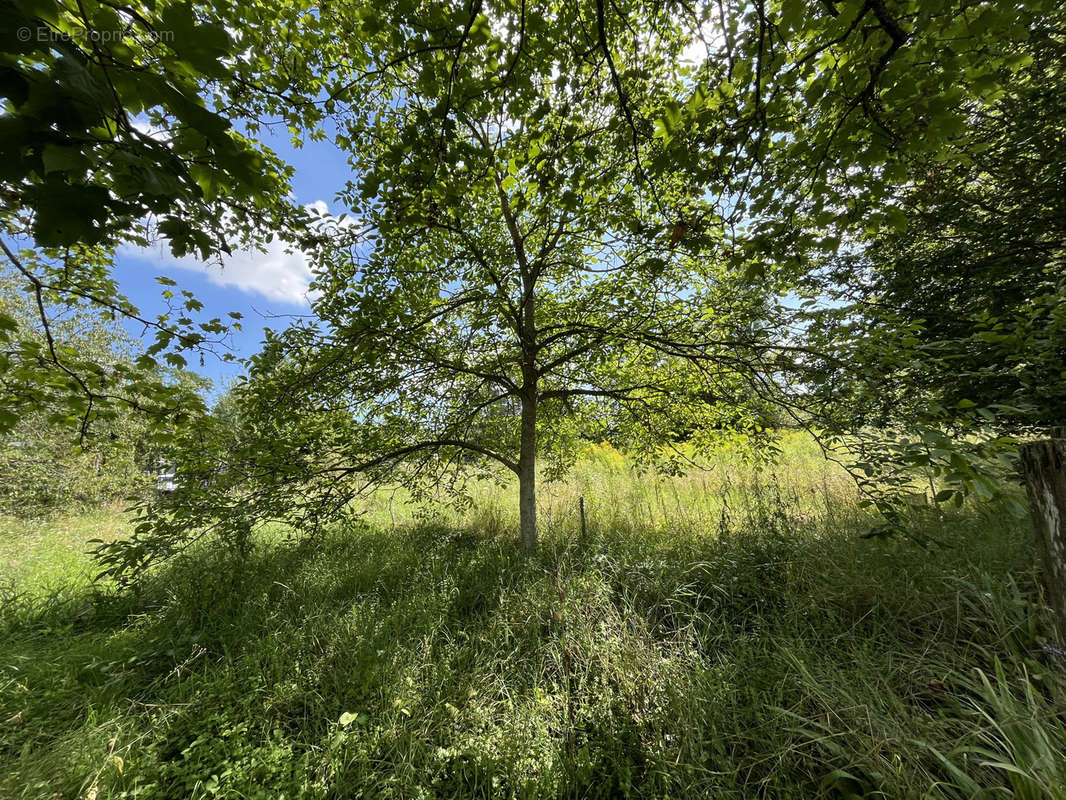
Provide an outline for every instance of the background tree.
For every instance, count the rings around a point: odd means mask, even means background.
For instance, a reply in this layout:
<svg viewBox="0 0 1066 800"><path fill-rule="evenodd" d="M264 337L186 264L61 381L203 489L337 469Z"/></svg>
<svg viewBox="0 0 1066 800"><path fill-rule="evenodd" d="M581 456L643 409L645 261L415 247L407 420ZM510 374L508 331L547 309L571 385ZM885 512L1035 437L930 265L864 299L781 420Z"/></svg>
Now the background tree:
<svg viewBox="0 0 1066 800"><path fill-rule="evenodd" d="M185 400L184 414L199 413L199 404L192 400L205 390L205 379L184 371L156 368L154 372L155 397L135 394L131 389L143 390L150 386L148 373L137 368L138 342L113 318L104 317L95 306L85 303L49 309L51 333L66 362L77 364L84 373L102 376L112 385L127 392L128 403L98 410L91 418L76 446L72 446L70 430L82 428L81 405L70 400L64 374L53 372L45 385L35 360L43 359L49 345L37 312L35 298L19 275L0 272L0 311L15 321L16 329L5 329L0 348L0 413L12 414L5 422L7 432L0 437L0 512L32 517L124 499L155 486L153 472L159 465L159 431L152 424L153 418L140 412L135 404L151 405L162 395ZM132 387L130 375L139 376Z"/></svg>

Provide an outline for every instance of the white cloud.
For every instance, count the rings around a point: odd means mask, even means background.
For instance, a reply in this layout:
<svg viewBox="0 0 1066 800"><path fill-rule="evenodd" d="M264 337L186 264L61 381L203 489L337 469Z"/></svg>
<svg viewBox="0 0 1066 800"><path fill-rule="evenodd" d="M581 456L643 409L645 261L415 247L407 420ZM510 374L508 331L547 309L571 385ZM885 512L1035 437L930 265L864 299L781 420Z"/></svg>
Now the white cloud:
<svg viewBox="0 0 1066 800"><path fill-rule="evenodd" d="M262 250L242 250L222 258L222 264L205 262L193 256L174 258L165 241L148 248L128 246L122 248L122 254L147 261L160 270L179 268L203 273L215 285L229 287L288 304L306 306L309 301L309 286L312 276L308 255L286 242L275 238ZM322 201L316 201L306 207L322 215L328 212L328 205ZM352 224L349 219L343 224Z"/></svg>
<svg viewBox="0 0 1066 800"><path fill-rule="evenodd" d="M235 288L245 292L262 295L268 299L298 305L306 305L308 301L308 287L312 276L306 254L297 250L287 252L288 244L276 239L265 247L265 252L253 251L239 251L223 258L222 264L204 262L192 256L175 258L164 241L150 248L124 248L125 254L148 261L161 270L176 268L204 273L210 282L219 286Z"/></svg>

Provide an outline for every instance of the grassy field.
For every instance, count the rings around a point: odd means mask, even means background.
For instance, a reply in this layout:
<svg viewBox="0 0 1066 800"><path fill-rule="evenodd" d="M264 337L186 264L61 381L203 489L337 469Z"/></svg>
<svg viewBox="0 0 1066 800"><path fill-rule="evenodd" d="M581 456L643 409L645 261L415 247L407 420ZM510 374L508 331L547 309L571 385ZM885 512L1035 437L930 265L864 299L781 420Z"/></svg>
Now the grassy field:
<svg viewBox="0 0 1066 800"><path fill-rule="evenodd" d="M250 558L239 559L206 545L157 571L134 593L93 585L85 541L122 534L124 522L116 511L38 523L0 522L0 797L5 798L491 798L1066 797L1066 663L1056 662L1049 619L1041 601L1028 525L992 507L915 511L914 526L940 543L926 550L906 541L859 538L872 525L846 478L819 458L807 441L794 439L779 467L759 471L725 450L710 469L671 479L638 474L610 447L591 448L569 481L546 487L541 510L544 547L535 559L518 552L510 490L484 485L466 511L420 512L387 495L373 499L363 522L293 549L279 530L262 533ZM588 526L580 536L576 498L585 497Z"/></svg>

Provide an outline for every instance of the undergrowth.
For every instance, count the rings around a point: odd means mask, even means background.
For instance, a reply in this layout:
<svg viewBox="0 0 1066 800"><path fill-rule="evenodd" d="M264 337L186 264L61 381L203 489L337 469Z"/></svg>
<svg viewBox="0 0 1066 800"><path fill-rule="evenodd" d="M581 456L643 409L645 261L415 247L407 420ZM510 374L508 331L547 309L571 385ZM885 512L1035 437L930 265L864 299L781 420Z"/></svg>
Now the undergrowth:
<svg viewBox="0 0 1066 800"><path fill-rule="evenodd" d="M671 480L637 475L609 453L597 452L580 465L575 479L546 493L544 544L534 559L518 551L510 508L490 486L469 510L431 519L378 504L361 524L333 530L294 548L281 531L264 531L246 557L203 546L158 570L133 592L91 584L91 564L68 553L116 519L103 516L4 529L0 557L0 798L500 798L811 798L1066 798L1066 677L1040 592L1028 528L995 507L915 511L914 524L938 542L926 550L904 540L861 539L870 525L841 476L798 455L776 471L756 472L739 464ZM584 536L573 509L578 495L587 499Z"/></svg>

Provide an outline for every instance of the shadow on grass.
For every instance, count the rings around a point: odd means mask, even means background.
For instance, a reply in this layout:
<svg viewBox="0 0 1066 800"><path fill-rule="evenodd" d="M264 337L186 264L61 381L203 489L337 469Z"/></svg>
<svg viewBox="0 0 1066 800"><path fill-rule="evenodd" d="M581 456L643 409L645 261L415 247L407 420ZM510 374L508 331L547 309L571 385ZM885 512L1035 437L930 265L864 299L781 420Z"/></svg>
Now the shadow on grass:
<svg viewBox="0 0 1066 800"><path fill-rule="evenodd" d="M524 556L511 539L427 525L389 533L366 529L333 532L299 549L265 539L243 558L205 545L153 574L137 591L117 595L83 590L42 603L10 601L5 609L0 724L0 795L18 797L144 796L149 797L606 797L631 796L802 797L877 792L893 796L964 784L954 749L962 736L979 736L982 722L958 676L1002 661L1022 676L1048 621L1038 607L1026 539L1004 521L961 515L941 524L947 547L928 554L902 542L861 542L851 535L791 529L787 517L749 520L754 527L717 536L649 536L629 530L594 531L582 545L549 535L538 557ZM983 787L1004 784L996 770L973 768ZM1050 676L1042 690L1061 700L1064 687Z"/></svg>

